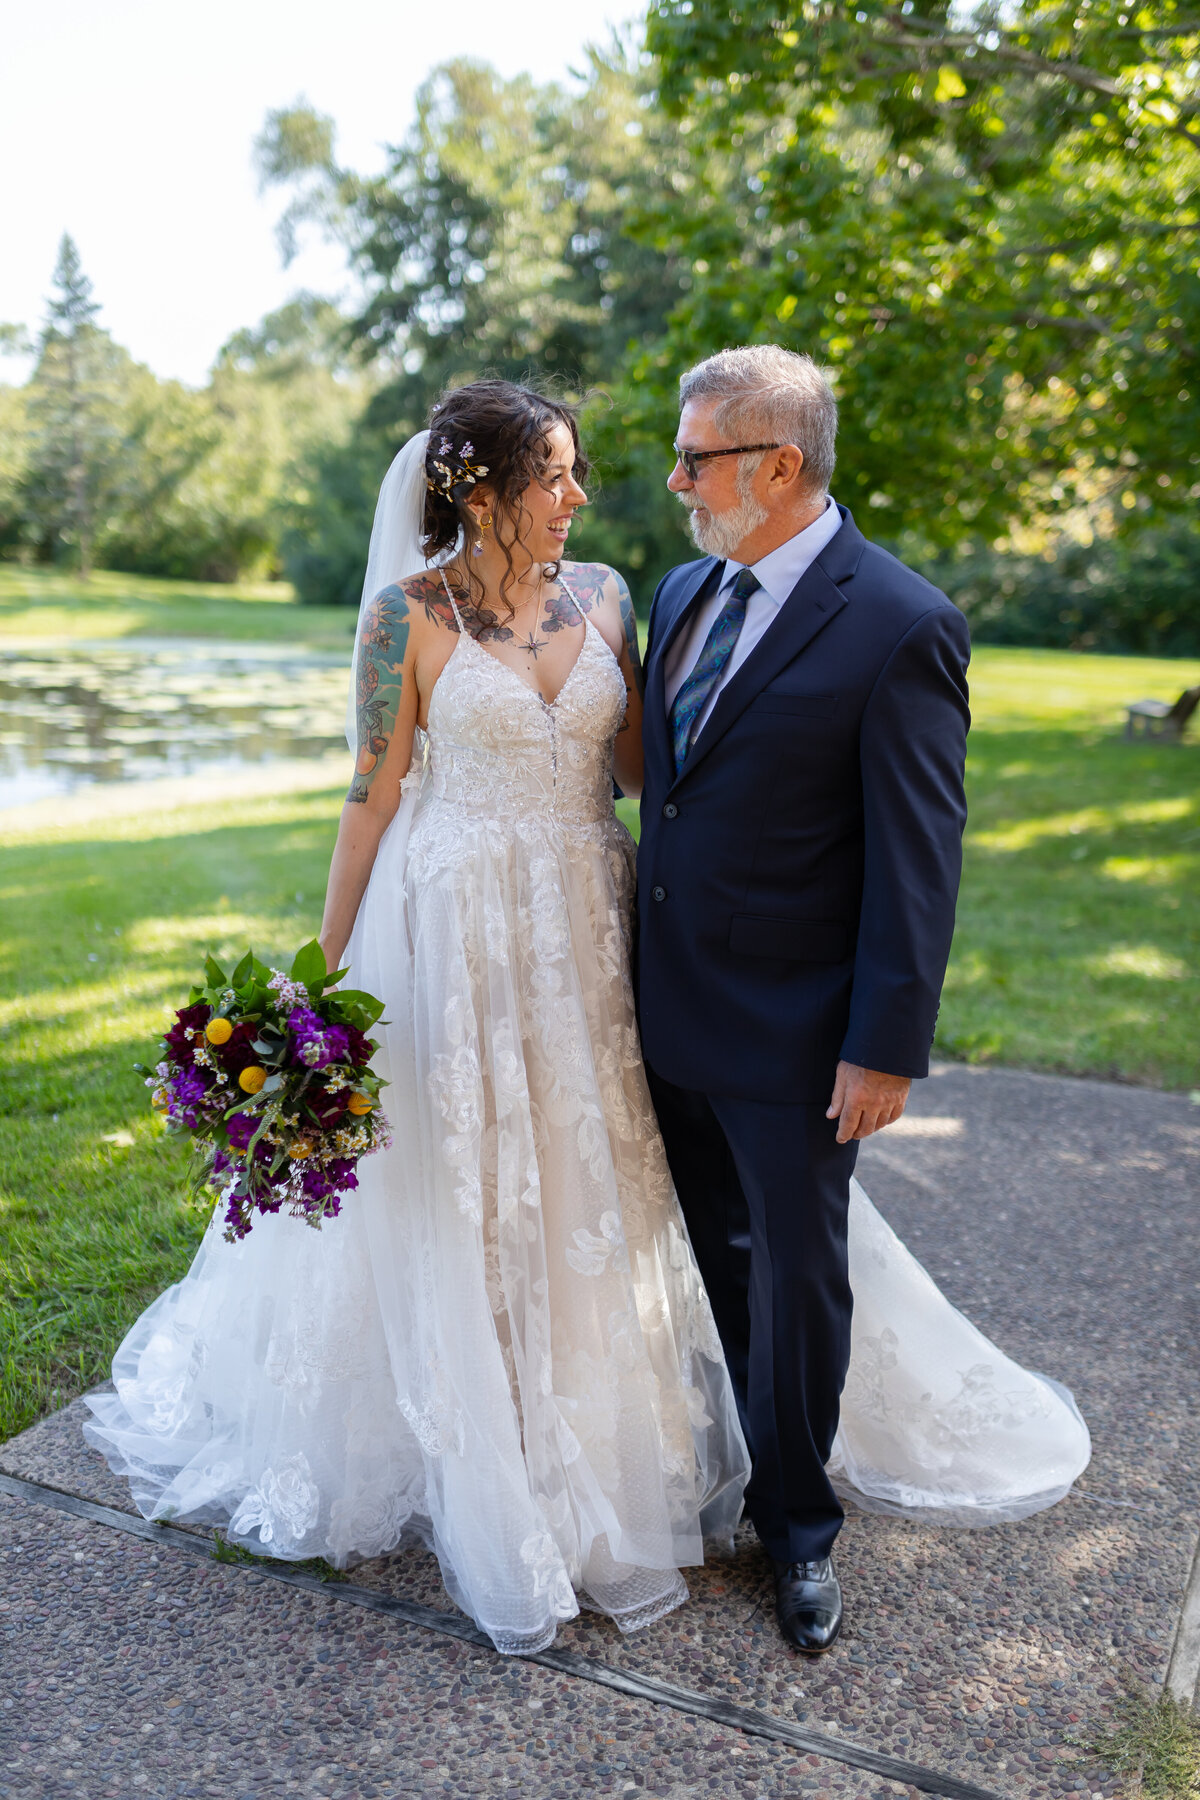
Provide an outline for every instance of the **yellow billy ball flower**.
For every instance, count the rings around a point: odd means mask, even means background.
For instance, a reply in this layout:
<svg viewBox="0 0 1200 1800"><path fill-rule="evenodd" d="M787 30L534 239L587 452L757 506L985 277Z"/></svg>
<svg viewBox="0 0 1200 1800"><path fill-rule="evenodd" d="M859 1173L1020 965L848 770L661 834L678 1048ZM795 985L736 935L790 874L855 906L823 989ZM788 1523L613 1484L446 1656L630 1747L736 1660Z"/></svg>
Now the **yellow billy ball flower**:
<svg viewBox="0 0 1200 1800"><path fill-rule="evenodd" d="M232 1035L233 1027L227 1018L218 1016L211 1019L205 1028L205 1035L209 1043L220 1046L228 1042Z"/></svg>
<svg viewBox="0 0 1200 1800"><path fill-rule="evenodd" d="M248 1094L256 1094L260 1092L266 1080L266 1071L261 1065L249 1065L241 1071L238 1077L238 1082L241 1089Z"/></svg>
<svg viewBox="0 0 1200 1800"><path fill-rule="evenodd" d="M355 1092L350 1097L347 1103L348 1110L351 1114L359 1116L369 1113L373 1108L374 1101L367 1093Z"/></svg>
<svg viewBox="0 0 1200 1800"><path fill-rule="evenodd" d="M169 1100L167 1093L163 1090L159 1089L152 1094L151 1101L152 1106L155 1110L162 1111L168 1110Z"/></svg>

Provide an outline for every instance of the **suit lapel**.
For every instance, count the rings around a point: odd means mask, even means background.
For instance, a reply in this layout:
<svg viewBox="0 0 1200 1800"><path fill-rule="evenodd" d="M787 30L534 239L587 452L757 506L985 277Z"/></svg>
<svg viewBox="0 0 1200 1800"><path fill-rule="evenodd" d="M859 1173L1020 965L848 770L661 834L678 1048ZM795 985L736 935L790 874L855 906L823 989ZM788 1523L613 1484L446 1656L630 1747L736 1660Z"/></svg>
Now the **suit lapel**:
<svg viewBox="0 0 1200 1800"><path fill-rule="evenodd" d="M853 574L866 544L847 510L842 507L843 525L817 560L808 568L780 610L779 615L719 696L711 714L700 733L678 779L684 780L767 684L802 651L833 617L849 603L839 584Z"/></svg>
<svg viewBox="0 0 1200 1800"><path fill-rule="evenodd" d="M661 621L657 619L654 641L647 664L643 730L654 734L658 749L666 755L668 768L673 765L665 693L665 657L702 596L714 571L722 566L722 559L710 557L686 568L677 593L667 602L665 594L660 596L658 605L665 608Z"/></svg>

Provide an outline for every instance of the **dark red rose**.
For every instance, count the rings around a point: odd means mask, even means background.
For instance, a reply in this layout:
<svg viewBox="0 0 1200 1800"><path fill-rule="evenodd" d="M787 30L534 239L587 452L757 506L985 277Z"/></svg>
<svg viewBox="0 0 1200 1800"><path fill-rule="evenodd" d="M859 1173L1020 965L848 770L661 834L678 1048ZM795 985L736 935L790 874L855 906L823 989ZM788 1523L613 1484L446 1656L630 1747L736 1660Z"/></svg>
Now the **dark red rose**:
<svg viewBox="0 0 1200 1800"><path fill-rule="evenodd" d="M353 1064L358 1067L365 1067L369 1062L373 1053L368 1037L360 1029L348 1024L345 1028L349 1043L349 1056Z"/></svg>
<svg viewBox="0 0 1200 1800"><path fill-rule="evenodd" d="M319 1088L310 1088L306 1097L309 1109L322 1129L329 1130L335 1127L346 1113L349 1095L349 1090L344 1090L335 1094L329 1094L326 1090Z"/></svg>
<svg viewBox="0 0 1200 1800"><path fill-rule="evenodd" d="M191 1063L191 1049L198 1040L194 1037L189 1039L186 1034L190 1030L201 1033L212 1011L207 1004L200 1002L179 1010L176 1015L176 1021L165 1035L165 1042L177 1062Z"/></svg>
<svg viewBox="0 0 1200 1800"><path fill-rule="evenodd" d="M224 1045L213 1048L222 1069L235 1078L245 1068L262 1060L253 1049L253 1042L257 1032L256 1026L246 1023L240 1023L234 1027L231 1035Z"/></svg>

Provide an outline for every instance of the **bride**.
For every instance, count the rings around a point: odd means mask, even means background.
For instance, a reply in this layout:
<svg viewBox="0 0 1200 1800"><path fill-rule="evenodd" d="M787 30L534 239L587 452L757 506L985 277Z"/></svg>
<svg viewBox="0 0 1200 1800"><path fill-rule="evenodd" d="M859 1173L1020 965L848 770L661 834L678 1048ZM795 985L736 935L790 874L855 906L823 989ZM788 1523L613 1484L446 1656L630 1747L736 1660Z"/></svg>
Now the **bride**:
<svg viewBox="0 0 1200 1800"><path fill-rule="evenodd" d="M358 1192L319 1234L286 1215L262 1217L241 1243L225 1243L215 1218L188 1274L138 1319L114 1358L115 1393L91 1394L87 1436L125 1476L145 1516L222 1523L232 1540L273 1556L349 1562L390 1552L412 1533L435 1549L449 1594L506 1653L536 1652L582 1604L607 1612L624 1631L652 1623L688 1597L680 1569L702 1562L705 1537L731 1539L749 1467L728 1373L670 1179L640 1057L629 970L633 843L612 812L612 777L630 795L641 787L640 666L629 590L615 571L562 556L587 470L571 410L508 382L479 382L450 393L388 471L376 513L355 656L354 772L333 855L321 941L328 960L387 1003L379 1059L393 1144L360 1164ZM840 1430L829 1469L837 1486L865 1507L968 1524L1017 1518L1060 1499L1088 1459L1087 1431L1066 1391L1015 1366L955 1311L855 1187L849 1222L855 1336Z"/></svg>

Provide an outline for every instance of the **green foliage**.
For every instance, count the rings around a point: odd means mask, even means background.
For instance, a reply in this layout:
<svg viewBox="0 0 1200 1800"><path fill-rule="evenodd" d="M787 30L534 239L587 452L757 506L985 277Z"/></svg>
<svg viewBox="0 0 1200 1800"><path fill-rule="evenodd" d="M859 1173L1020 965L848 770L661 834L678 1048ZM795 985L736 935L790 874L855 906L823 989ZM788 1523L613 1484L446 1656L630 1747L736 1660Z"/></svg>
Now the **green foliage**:
<svg viewBox="0 0 1200 1800"><path fill-rule="evenodd" d="M349 1581L349 1575L322 1558L284 1559L256 1554L239 1544L232 1542L219 1530L214 1530L212 1537L212 1560L229 1565L285 1569L290 1573L308 1574L325 1583Z"/></svg>
<svg viewBox="0 0 1200 1800"><path fill-rule="evenodd" d="M286 182L295 195L287 214L289 238L306 219L338 233L365 281L369 299L350 327L364 354L384 356L395 371L369 405L363 440L316 452L309 464L306 504L294 517L286 544L287 569L303 598L357 601L375 497L389 457L402 440L424 425L430 407L444 388L487 374L550 385L568 397L583 398L612 382L631 346L656 333L682 291L675 258L628 233L627 221L673 151L673 134L652 107L646 83L625 58L592 53L582 91L501 78L484 65L463 60L439 69L419 91L415 127L391 153L385 174L368 180L336 165L331 124L304 108L271 115L258 152L264 180ZM589 418L600 450L599 502L572 538L573 553L622 565L649 587L664 567L691 553L676 504L664 490L673 420L659 417L653 456L627 447L620 409L598 392Z"/></svg>
<svg viewBox="0 0 1200 1800"><path fill-rule="evenodd" d="M306 492L298 463L315 444L339 449L367 398L370 384L359 370L348 367L341 316L325 301L301 295L254 327L235 334L219 355L204 390L157 379L92 322L95 306L76 262L59 260L60 297L54 302L33 375L23 390L0 389L0 546L20 547L40 561L74 560L166 577L228 580L276 572L281 532Z"/></svg>
<svg viewBox="0 0 1200 1800"><path fill-rule="evenodd" d="M285 508L281 544L281 564L299 599L309 605L359 606L375 504L379 487L396 447L393 438L380 429L371 429L360 423L344 442L315 442L301 470L302 489Z"/></svg>
<svg viewBox="0 0 1200 1800"><path fill-rule="evenodd" d="M1035 645L1165 656L1200 656L1200 531L1188 520L1123 539L1083 545L1066 537L1051 544L1041 557L1002 554L973 545L967 555L919 564L928 577L944 589L967 614L975 643Z"/></svg>
<svg viewBox="0 0 1200 1800"><path fill-rule="evenodd" d="M53 278L56 291L49 302L28 409L29 451L22 481L22 505L27 531L52 552L59 545L72 545L84 578L90 573L97 517L119 484L121 435L118 417L118 385L124 358L112 341L94 322L98 310L71 237L63 235Z"/></svg>
<svg viewBox="0 0 1200 1800"><path fill-rule="evenodd" d="M1196 1800L1200 1793L1200 1721L1195 1712L1166 1693L1131 1687L1124 1693L1115 1710L1115 1723L1111 1728L1099 1731L1085 1747L1115 1774L1133 1777L1137 1785L1133 1792L1147 1800Z"/></svg>
<svg viewBox="0 0 1200 1800"><path fill-rule="evenodd" d="M691 151L685 178L648 195L637 230L690 268L691 285L664 333L633 367L650 417L667 402L679 368L728 342L775 341L822 356L834 371L843 408L840 497L881 507L889 533L908 526L946 544L1076 500L1145 513L1186 506L1198 488L1200 393L1193 360L1200 314L1195 258L1199 134L1192 74L1200 36L1196 20L1172 4L1133 15L1112 0L1072 8L1049 0L955 11L942 2L916 12L874 0L851 6L832 0L661 0L651 13L648 43L659 59L662 95Z"/></svg>

